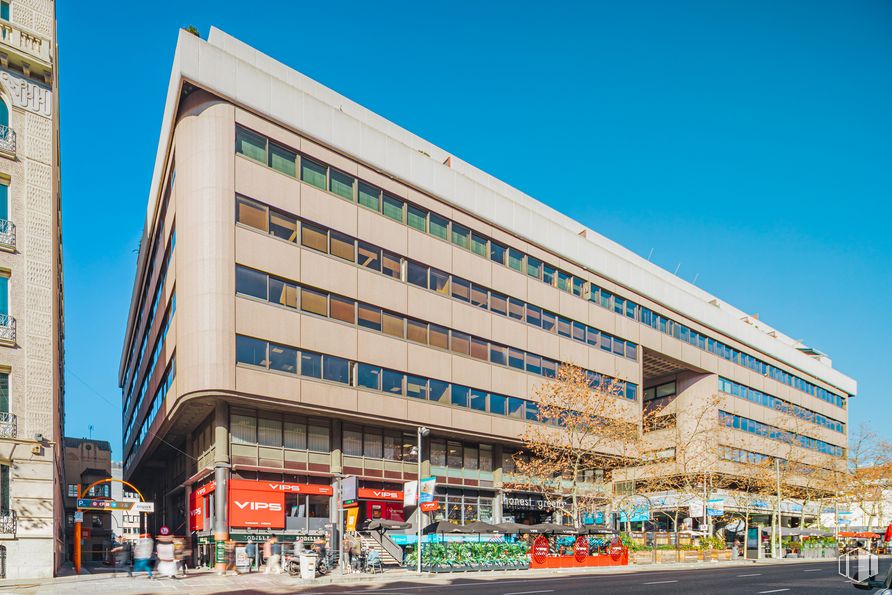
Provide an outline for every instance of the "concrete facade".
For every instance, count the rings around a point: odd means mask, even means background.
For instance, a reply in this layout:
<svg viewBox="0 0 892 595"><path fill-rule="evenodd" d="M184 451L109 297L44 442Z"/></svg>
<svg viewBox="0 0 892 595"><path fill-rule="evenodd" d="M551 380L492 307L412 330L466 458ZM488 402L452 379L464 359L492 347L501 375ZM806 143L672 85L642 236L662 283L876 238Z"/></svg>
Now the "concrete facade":
<svg viewBox="0 0 892 595"><path fill-rule="evenodd" d="M62 350L63 345L59 162L59 130L56 59L55 2L48 0L6 3L0 22L0 157L0 273L3 279L0 294L0 372L6 394L0 407L0 465L9 470L8 493L2 494L0 556L5 556L1 571L9 578L52 576L63 559L62 454L63 393Z"/></svg>
<svg viewBox="0 0 892 595"><path fill-rule="evenodd" d="M764 424L787 426L780 412L721 391L721 378L799 406L842 425L810 423L803 434L821 443L814 460L834 467L845 453L846 400L855 393L856 382L833 369L829 359L649 263L598 234L213 28L207 42L181 32L170 84L120 370L124 409L124 472L159 508L155 518L207 545L232 533L245 541L272 529L292 538L323 532L335 515L331 487L338 474L359 476L361 514L367 518L400 518L412 512L401 507L402 483L416 478L415 429L424 424L433 431L421 449L422 473L438 477L442 516L455 520L544 520L535 501L506 490L503 476L526 424L535 419L536 390L559 362L572 362L598 377L622 383L625 414L640 422L647 390L671 381L679 404L722 393L722 411ZM770 456L772 440L728 427L722 441ZM237 508L254 502L281 507L285 518L250 518Z"/></svg>

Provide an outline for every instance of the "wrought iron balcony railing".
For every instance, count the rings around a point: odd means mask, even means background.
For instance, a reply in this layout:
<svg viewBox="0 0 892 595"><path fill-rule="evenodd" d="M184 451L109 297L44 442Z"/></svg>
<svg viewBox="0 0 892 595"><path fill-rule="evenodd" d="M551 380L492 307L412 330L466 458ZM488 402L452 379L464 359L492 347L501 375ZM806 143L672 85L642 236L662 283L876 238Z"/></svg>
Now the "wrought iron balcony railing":
<svg viewBox="0 0 892 595"><path fill-rule="evenodd" d="M0 412L0 438L16 438L17 434L17 415L7 412Z"/></svg>
<svg viewBox="0 0 892 595"><path fill-rule="evenodd" d="M17 520L15 511L2 510L0 513L0 534L5 535L15 535L17 531Z"/></svg>
<svg viewBox="0 0 892 595"><path fill-rule="evenodd" d="M14 344L16 340L16 319L7 314L0 314L0 342L12 343Z"/></svg>
<svg viewBox="0 0 892 595"><path fill-rule="evenodd" d="M16 240L16 225L10 221L4 219L0 219L0 249L5 248L11 250L15 250Z"/></svg>
<svg viewBox="0 0 892 595"><path fill-rule="evenodd" d="M0 151L14 156L16 152L16 132L8 126L0 124Z"/></svg>

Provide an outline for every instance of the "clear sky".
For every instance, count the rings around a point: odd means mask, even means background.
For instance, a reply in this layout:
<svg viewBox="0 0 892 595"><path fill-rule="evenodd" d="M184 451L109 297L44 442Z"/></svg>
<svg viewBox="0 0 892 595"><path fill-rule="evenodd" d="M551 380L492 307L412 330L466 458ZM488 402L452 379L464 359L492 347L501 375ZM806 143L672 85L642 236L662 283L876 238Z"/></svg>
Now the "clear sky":
<svg viewBox="0 0 892 595"><path fill-rule="evenodd" d="M115 457L121 457L120 393L117 372L151 174L178 27L195 24L205 38L212 24L565 213L659 264L781 330L830 354L836 367L859 380L859 395L850 402L850 422L870 422L890 439L890 291L892 287L892 108L892 4L886 0L673 2L469 2L424 3L412 2L218 2L169 2L162 7L130 2L59 2L66 341L66 434L111 440Z"/></svg>

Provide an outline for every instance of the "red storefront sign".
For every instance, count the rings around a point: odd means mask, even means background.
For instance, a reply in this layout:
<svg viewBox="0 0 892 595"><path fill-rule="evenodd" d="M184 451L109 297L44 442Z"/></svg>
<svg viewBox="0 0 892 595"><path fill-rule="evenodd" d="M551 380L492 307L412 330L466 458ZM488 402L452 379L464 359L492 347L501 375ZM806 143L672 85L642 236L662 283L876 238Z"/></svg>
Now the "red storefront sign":
<svg viewBox="0 0 892 595"><path fill-rule="evenodd" d="M197 488L190 493L189 504L189 531L199 531L204 529L204 520L205 516L204 505L204 497L209 494L214 492L216 487L216 482L213 480Z"/></svg>
<svg viewBox="0 0 892 595"><path fill-rule="evenodd" d="M365 488L359 488L357 492L358 499L386 500L403 501L403 492L396 490L389 490Z"/></svg>
<svg viewBox="0 0 892 595"><path fill-rule="evenodd" d="M317 495L333 495L333 487L324 485L260 481L233 479L229 483L229 518L231 527L258 527L280 529L285 527L285 493L291 493Z"/></svg>

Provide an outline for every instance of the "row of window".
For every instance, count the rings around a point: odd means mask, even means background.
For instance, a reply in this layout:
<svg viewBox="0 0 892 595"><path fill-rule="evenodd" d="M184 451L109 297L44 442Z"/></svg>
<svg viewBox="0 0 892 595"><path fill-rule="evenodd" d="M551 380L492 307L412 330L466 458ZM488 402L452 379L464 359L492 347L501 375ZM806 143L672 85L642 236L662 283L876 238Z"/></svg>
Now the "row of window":
<svg viewBox="0 0 892 595"><path fill-rule="evenodd" d="M638 320L643 324L707 352L757 372L842 408L846 408L846 399L748 354L744 353L721 342L706 336L684 325L653 312L630 301L611 294L593 285L588 299L604 307Z"/></svg>
<svg viewBox="0 0 892 595"><path fill-rule="evenodd" d="M720 422L727 426L774 440L796 445L801 447L837 457L844 457L845 449L810 437L791 432L744 417L720 410L719 415Z"/></svg>
<svg viewBox="0 0 892 595"><path fill-rule="evenodd" d="M606 291L595 285L518 250L498 243L453 221L387 193L376 187L327 165L304 156L247 129L236 126L236 152L265 164L292 177L296 177L300 161L300 180L323 190L371 209L389 218L446 241L502 265L513 269L580 298L585 298L613 311L719 356L749 368L841 407L845 407L845 399L801 378L700 334L684 325L655 313L636 303Z"/></svg>
<svg viewBox="0 0 892 595"><path fill-rule="evenodd" d="M362 457L414 463L417 459L416 435L395 430L383 429L379 427L344 424L343 429L343 437L342 446L344 454L348 456Z"/></svg>
<svg viewBox="0 0 892 595"><path fill-rule="evenodd" d="M145 440L150 428L156 417L176 375L176 361L175 354L171 356L170 362L162 377L156 390L145 418L135 439L133 444L128 450L128 454L125 460L125 469L129 469L137 454L140 446Z"/></svg>
<svg viewBox="0 0 892 595"><path fill-rule="evenodd" d="M257 445L325 453L330 453L330 425L328 419L288 414L282 415L270 412L257 413L247 410L233 409L230 416L230 431L233 444Z"/></svg>
<svg viewBox="0 0 892 595"><path fill-rule="evenodd" d="M176 233L174 228L171 234L165 258L156 286L151 306L147 314L147 321L143 328L141 341L138 355L134 361L132 368L128 366L122 386L126 396L121 416L126 416L135 390L138 385L139 373L143 365L143 358L163 292L169 265L171 261L176 241ZM148 371L143 377L143 384L142 391L145 391L145 383L151 375ZM130 377L133 383L128 387L127 382ZM150 279L151 271L148 272L146 279ZM133 348L137 345L134 341ZM135 322L134 328L138 327ZM148 286L147 282L144 291Z"/></svg>
<svg viewBox="0 0 892 595"><path fill-rule="evenodd" d="M758 404L799 418L823 427L828 428L845 434L845 424L841 422L787 401L737 383L719 376L718 383L720 391Z"/></svg>
<svg viewBox="0 0 892 595"><path fill-rule="evenodd" d="M148 297L158 248L165 247L162 241L162 236L167 209L171 196L176 175L175 168L172 161L170 174L160 208L157 225L151 246L151 251L146 263L147 268L138 302L138 307L134 312L141 313ZM135 351L138 344L138 325L135 320L128 358L125 367L125 374L122 388L129 396L128 380L135 384L136 378L130 376L138 374L141 361L141 356L134 361ZM163 285L163 281L176 240L176 232L173 226L170 238L166 247L167 253L162 265L162 270L157 284L153 301L157 304L160 289ZM151 328L151 321L143 327L143 341L141 352L145 349L146 338ZM125 406L122 414L126 414L127 407Z"/></svg>
<svg viewBox="0 0 892 595"><path fill-rule="evenodd" d="M299 350L295 348L237 334L236 341L236 363L292 374L334 382L389 394L427 400L458 408L466 409L535 422L540 421L538 404L532 401L493 393L443 381L410 374L329 355Z"/></svg>
<svg viewBox="0 0 892 595"><path fill-rule="evenodd" d="M276 413L234 409L230 416L230 429L232 443L326 453L330 452L330 427L328 419ZM372 426L344 424L342 430L342 447L343 455L413 463L417 462L416 434ZM466 443L432 437L430 441L430 464L435 467L446 467L491 472L493 468L493 446L488 444Z"/></svg>
<svg viewBox="0 0 892 595"><path fill-rule="evenodd" d="M504 366L549 378L555 377L559 362L555 360L496 343L439 325L408 317L339 295L321 291L236 264L236 292L242 294L354 325L369 330L464 355L496 365ZM637 399L637 385L626 382L624 396L632 400ZM600 384L601 375L593 371L585 370L594 387ZM609 382L614 382L612 378L606 377Z"/></svg>
<svg viewBox="0 0 892 595"><path fill-rule="evenodd" d="M531 325L550 333L573 339L621 357L637 361L638 347L635 343L621 339L580 322L569 319L539 307L494 291L456 276L380 248L342 233L300 219L293 215L277 211L253 200L238 195L236 199L236 221L243 224L294 243L300 242L302 246L330 255L436 293Z"/></svg>
<svg viewBox="0 0 892 595"><path fill-rule="evenodd" d="M123 444L127 444L137 419L138 419L143 402L161 355L166 343L166 338L174 315L176 311L176 294L174 290L171 297L170 303L164 317L164 320L159 330L158 335L150 359L143 376L143 380L140 386L139 393L134 407L130 414L130 420L125 430Z"/></svg>
<svg viewBox="0 0 892 595"><path fill-rule="evenodd" d="M755 465L773 461L775 457L735 447L722 445L720 448L720 458L732 462Z"/></svg>

